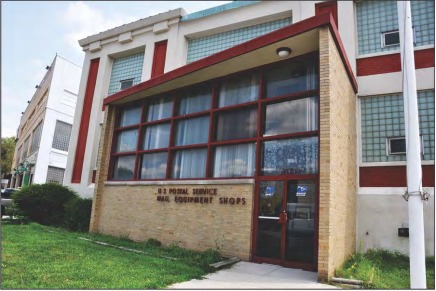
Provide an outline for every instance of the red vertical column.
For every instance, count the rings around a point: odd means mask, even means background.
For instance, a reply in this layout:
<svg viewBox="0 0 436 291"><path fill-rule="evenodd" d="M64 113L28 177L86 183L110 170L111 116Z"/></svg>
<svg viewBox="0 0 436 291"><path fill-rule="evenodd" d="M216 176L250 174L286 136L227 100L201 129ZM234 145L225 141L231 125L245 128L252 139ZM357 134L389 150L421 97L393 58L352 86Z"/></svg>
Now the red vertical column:
<svg viewBox="0 0 436 291"><path fill-rule="evenodd" d="M99 64L99 58L91 60L87 83L86 88L83 105L78 137L76 149L73 169L72 176L72 183L80 183L82 174L83 167L83 163L85 152L89 125L92 106Z"/></svg>
<svg viewBox="0 0 436 291"><path fill-rule="evenodd" d="M331 0L333 1L329 1L318 3L315 4L315 15L318 15L326 12L330 12L332 15L336 23L337 28L338 26L338 16L337 1L335 0Z"/></svg>
<svg viewBox="0 0 436 291"><path fill-rule="evenodd" d="M165 65L166 58L167 44L167 40L165 40L160 42L155 43L155 44L152 69L151 78L153 78L163 74Z"/></svg>

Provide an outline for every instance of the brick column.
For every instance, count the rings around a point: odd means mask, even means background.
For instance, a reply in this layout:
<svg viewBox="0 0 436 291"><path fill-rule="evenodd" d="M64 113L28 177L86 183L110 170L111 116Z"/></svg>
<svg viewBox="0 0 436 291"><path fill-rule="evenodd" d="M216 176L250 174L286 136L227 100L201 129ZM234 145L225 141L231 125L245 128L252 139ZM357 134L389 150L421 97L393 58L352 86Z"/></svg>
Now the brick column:
<svg viewBox="0 0 436 291"><path fill-rule="evenodd" d="M356 242L356 134L356 97L336 45L328 28L319 29L320 53L320 160L319 219L318 280L323 281L334 275L334 270L340 266L355 250Z"/></svg>
<svg viewBox="0 0 436 291"><path fill-rule="evenodd" d="M95 232L98 230L100 213L101 209L103 191L104 187L104 183L106 180L109 166L110 156L110 151L111 147L114 124L115 116L115 107L108 105L106 108L104 115L104 120L101 134L100 136L101 140L98 152L97 170L94 191L92 209L90 223L90 232Z"/></svg>

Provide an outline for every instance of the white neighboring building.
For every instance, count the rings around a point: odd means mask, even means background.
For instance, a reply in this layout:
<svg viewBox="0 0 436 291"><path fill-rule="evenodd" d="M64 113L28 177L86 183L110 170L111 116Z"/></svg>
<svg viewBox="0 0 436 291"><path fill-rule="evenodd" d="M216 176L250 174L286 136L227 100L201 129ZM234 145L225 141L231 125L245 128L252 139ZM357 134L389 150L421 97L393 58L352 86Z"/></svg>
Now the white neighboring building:
<svg viewBox="0 0 436 291"><path fill-rule="evenodd" d="M46 67L47 71L40 84L36 86L36 91L22 115L19 127L17 132L15 152L12 165L12 177L10 187L15 188L30 184L51 182L62 183L67 160L69 142L74 116L80 79L81 67L61 57L56 55L51 65Z"/></svg>

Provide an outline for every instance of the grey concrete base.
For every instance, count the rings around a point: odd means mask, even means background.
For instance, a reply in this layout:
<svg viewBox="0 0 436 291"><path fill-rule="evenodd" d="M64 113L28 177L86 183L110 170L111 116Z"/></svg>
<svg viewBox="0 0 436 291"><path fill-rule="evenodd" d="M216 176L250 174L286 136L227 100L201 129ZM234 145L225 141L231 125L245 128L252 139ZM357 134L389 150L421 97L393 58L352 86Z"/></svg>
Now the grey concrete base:
<svg viewBox="0 0 436 291"><path fill-rule="evenodd" d="M317 273L295 269L285 268L280 266L267 264L260 264L245 262L240 262L227 269L221 270L215 273L207 275L204 279L200 280L195 279L187 282L179 283L170 286L167 288L178 289L338 289L330 285L322 284L317 282Z"/></svg>

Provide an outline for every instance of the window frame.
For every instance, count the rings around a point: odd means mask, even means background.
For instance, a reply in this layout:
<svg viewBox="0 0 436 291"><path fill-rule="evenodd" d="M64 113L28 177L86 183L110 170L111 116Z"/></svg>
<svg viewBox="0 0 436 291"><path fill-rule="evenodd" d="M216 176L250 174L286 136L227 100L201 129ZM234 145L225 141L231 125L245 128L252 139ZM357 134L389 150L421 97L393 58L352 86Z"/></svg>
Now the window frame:
<svg viewBox="0 0 436 291"><path fill-rule="evenodd" d="M119 90L117 91L121 91L129 88L133 86L134 86L134 79L136 78L130 78L128 79L120 80L119 83ZM123 83L128 82L131 81L132 83L131 85L123 89L122 87Z"/></svg>
<svg viewBox="0 0 436 291"><path fill-rule="evenodd" d="M173 181L190 180L213 180L255 178L262 177L262 179L278 179L282 176L265 176L261 174L261 148L263 141L317 136L319 139L319 116L320 112L319 91L319 52L313 52L290 59L281 61L242 71L229 75L152 96L131 103L116 106L116 115L110 153L110 159L107 176L107 181L156 181L169 180ZM312 131L288 133L284 134L264 136L266 112L266 105L310 97L318 98L317 107L318 113L317 130ZM268 98L266 94L265 74L270 68L280 66L284 64L310 59L316 69L317 86L312 90L301 91ZM213 177L215 154L215 149L219 146L233 145L246 143L254 143L256 148L254 162L255 168L252 176L244 177ZM221 141L217 141L216 136L218 117L219 113L241 110L255 107L257 111L257 122L256 135L253 137ZM258 98L254 101L222 107L219 107L219 92L222 83L249 74L257 74L258 80ZM189 149L207 149L205 178L182 178L178 179L172 178L173 166L173 160L177 151ZM209 126L208 139L206 143L176 146L177 125L180 120L209 116ZM179 115L179 105L182 98L186 97L185 92L190 90L196 91L206 85L211 93L211 107L202 111ZM142 158L144 154L158 153L159 152L168 152L165 178L155 179L140 179L141 172ZM142 146L146 127L170 122L170 130L169 147L143 151ZM113 180L115 156L135 155L134 177L130 180ZM172 113L170 117L158 120L147 121L148 105L160 98L168 98L172 98ZM115 152L118 133L123 130L138 129L138 142L135 151L119 153ZM118 126L122 110L132 106L141 106L141 118L140 123L123 127ZM314 174L295 175L291 174L282 175L288 179L299 178L317 178L319 174L319 156L318 159L318 173Z"/></svg>
<svg viewBox="0 0 436 291"><path fill-rule="evenodd" d="M399 29L397 29L393 30L385 31L381 32L381 48L383 48L395 46L399 46L400 44L400 40ZM386 44L386 35L389 34L395 34L393 33L398 33L399 41L398 43L392 44ZM412 27L413 35L413 44L416 45L416 38L415 27Z"/></svg>
<svg viewBox="0 0 436 291"><path fill-rule="evenodd" d="M406 151L402 152L392 152L391 147L391 143L389 143L393 140L399 140L403 139L405 142L406 144L406 137L404 136L393 136L389 137L386 137L386 156L397 155L406 155ZM424 139L422 134L420 134L420 154L423 155L424 155Z"/></svg>

